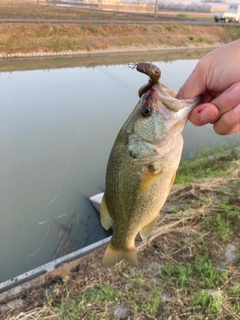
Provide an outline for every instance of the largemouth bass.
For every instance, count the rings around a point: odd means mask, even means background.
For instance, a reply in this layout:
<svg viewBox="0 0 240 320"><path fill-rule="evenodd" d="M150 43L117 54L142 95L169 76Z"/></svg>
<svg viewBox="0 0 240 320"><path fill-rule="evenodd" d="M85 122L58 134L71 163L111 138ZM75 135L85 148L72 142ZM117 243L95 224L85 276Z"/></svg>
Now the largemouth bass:
<svg viewBox="0 0 240 320"><path fill-rule="evenodd" d="M189 113L199 102L200 98L185 100L179 100L175 98L176 92L159 82L161 72L156 66L146 63L140 63L136 65L137 70L150 76L149 82L139 90L140 99L129 117L122 127L113 146L108 162L106 173L106 189L101 204L100 217L103 227L108 230L114 223L113 235L108 245L103 258L102 265L106 267L114 266L118 261L127 260L132 266L137 266L138 262L135 244L135 238L139 231L142 238L146 238L153 230L162 207L172 187L181 156L183 145L182 131L187 121Z"/></svg>

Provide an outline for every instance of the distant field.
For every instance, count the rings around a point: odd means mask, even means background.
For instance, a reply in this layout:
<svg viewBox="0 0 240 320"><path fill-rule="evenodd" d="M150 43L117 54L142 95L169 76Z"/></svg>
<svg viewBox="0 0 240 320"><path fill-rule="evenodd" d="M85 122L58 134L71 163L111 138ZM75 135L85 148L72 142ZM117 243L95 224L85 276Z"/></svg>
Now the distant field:
<svg viewBox="0 0 240 320"><path fill-rule="evenodd" d="M93 8L87 9L76 7L72 8L68 7L64 7L52 5L51 6L39 5L29 3L13 4L4 3L0 3L0 18L5 19L46 19L79 20L139 20L139 15L129 13L100 11ZM152 19L152 16L145 15L143 19Z"/></svg>
<svg viewBox="0 0 240 320"><path fill-rule="evenodd" d="M37 1L34 3L0 3L0 19L43 19L74 20L107 20L111 21L116 20L121 20L136 21L140 22L143 20L155 20L154 13L155 9L153 5L152 12L147 13L141 12L133 12L113 11L99 10L95 8L86 9L78 7L65 7L53 5L37 5ZM207 19L212 18L212 13L202 13L190 12L184 13L180 11L176 12L170 11L158 11L158 19L163 19L163 17L173 17L173 15L176 19L187 18L203 18Z"/></svg>

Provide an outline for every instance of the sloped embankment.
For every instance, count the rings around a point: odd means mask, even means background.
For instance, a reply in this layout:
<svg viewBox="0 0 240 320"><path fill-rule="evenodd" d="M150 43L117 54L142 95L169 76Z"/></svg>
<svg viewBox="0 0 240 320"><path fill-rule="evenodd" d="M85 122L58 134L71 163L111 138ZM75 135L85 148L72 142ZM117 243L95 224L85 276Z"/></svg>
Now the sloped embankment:
<svg viewBox="0 0 240 320"><path fill-rule="evenodd" d="M203 26L180 25L168 24L170 25L147 24L100 24L94 23L77 24L27 23L14 23L2 24L0 26L1 37L0 44L0 53L2 58L13 58L17 56L23 57L30 53L39 56L49 56L51 52L57 55L100 53L142 51L193 48L211 48L235 39L239 38L240 32L239 27Z"/></svg>

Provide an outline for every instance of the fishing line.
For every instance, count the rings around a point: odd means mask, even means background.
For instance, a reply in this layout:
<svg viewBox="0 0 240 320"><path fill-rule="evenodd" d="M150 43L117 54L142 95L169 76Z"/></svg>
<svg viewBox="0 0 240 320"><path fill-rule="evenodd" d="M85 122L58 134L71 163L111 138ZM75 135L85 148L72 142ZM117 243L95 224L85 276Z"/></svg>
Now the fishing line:
<svg viewBox="0 0 240 320"><path fill-rule="evenodd" d="M45 205L44 212L47 216L51 218L52 219L48 222L55 220L54 219L48 212L47 214L47 209L52 203L56 201L60 194L62 190L63 185L65 181L65 177L67 169L71 161L75 148L79 138L80 134L86 115L86 109L84 113L80 124L78 130L75 140L73 144L72 149L69 156L68 160L64 168L63 173L63 177L59 188L57 193L54 198ZM33 253L29 254L27 262L29 269L31 269L30 262L31 257L35 255L42 247L44 243L44 242L48 235L50 231L50 225L48 225L48 228L45 235L44 236L40 245Z"/></svg>
<svg viewBox="0 0 240 320"><path fill-rule="evenodd" d="M232 136L228 136L218 135L216 134L213 128L213 124L211 130L210 127L205 125L206 126L201 126L200 130L202 130L209 133L211 135L215 134L216 135L214 141L212 141L212 144L216 143L215 142L219 143L223 142L228 143L232 143L234 139L233 140ZM235 138L235 135L234 136Z"/></svg>
<svg viewBox="0 0 240 320"><path fill-rule="evenodd" d="M123 80L117 76L112 73L112 71L114 68L113 66L110 71L107 71L99 67L97 69L104 73L106 75L100 84L99 83L98 90L100 87L104 82L107 78L108 77L109 77L115 82L118 84L127 92L132 96L137 97L137 90L131 86Z"/></svg>
<svg viewBox="0 0 240 320"><path fill-rule="evenodd" d="M96 68L105 73L105 76L99 85L97 89L99 89L101 86L105 81L110 74L112 72L113 68L108 71L110 72L107 72L98 67L99 68Z"/></svg>

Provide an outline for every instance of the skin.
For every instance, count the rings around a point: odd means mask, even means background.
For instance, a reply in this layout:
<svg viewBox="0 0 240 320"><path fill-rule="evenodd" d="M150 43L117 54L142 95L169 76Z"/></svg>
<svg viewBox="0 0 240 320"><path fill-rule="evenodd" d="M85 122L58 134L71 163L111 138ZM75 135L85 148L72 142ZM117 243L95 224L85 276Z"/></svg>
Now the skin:
<svg viewBox="0 0 240 320"><path fill-rule="evenodd" d="M194 108L189 117L190 121L197 126L201 126L212 122L215 132L221 135L226 135L235 133L240 131L240 40L235 41L224 45L201 58L192 73L178 92L177 97L179 99L188 99L202 94L202 99L200 104Z"/></svg>

